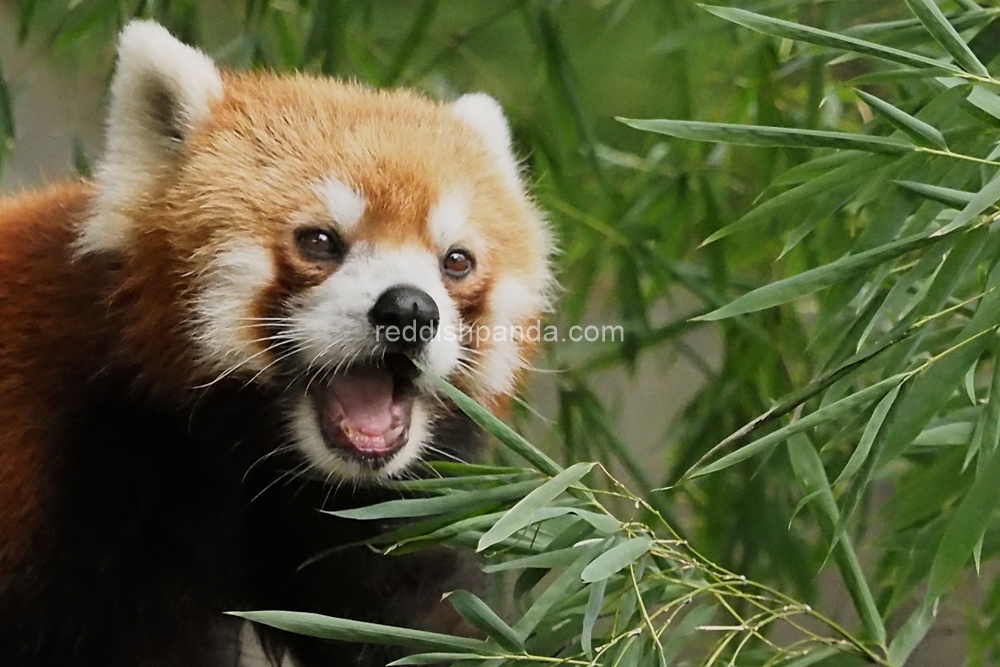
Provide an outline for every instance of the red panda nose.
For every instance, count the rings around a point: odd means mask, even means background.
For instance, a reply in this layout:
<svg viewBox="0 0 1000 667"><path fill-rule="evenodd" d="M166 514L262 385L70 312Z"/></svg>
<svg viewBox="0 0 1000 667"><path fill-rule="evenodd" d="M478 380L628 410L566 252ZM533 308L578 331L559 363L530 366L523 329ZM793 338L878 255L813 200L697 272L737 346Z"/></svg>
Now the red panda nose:
<svg viewBox="0 0 1000 667"><path fill-rule="evenodd" d="M439 309L432 297L420 289L410 285L395 285L381 294L368 314L369 321L375 327L377 340L388 349L400 351L416 351L423 348L434 337L440 321Z"/></svg>

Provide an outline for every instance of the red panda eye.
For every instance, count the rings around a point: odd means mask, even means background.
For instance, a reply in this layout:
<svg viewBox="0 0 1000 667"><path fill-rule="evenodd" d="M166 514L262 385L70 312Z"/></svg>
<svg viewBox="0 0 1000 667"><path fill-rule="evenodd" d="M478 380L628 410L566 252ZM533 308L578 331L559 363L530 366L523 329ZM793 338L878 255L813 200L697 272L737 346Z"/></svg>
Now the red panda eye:
<svg viewBox="0 0 1000 667"><path fill-rule="evenodd" d="M306 258L312 261L342 261L346 251L344 244L338 236L333 232L317 228L308 228L296 231L296 243L301 254Z"/></svg>
<svg viewBox="0 0 1000 667"><path fill-rule="evenodd" d="M445 274L454 279L460 279L465 277L471 272L475 265L475 261L471 253L467 250L463 248L451 248L445 255L442 261L442 268Z"/></svg>

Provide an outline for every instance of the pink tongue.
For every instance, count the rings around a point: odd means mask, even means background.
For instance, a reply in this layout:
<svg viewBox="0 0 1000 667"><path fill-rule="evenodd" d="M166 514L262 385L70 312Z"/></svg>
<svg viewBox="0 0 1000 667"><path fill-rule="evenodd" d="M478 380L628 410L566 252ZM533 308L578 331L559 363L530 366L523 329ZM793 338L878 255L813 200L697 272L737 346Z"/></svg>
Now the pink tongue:
<svg viewBox="0 0 1000 667"><path fill-rule="evenodd" d="M388 371L354 371L334 378L329 387L332 397L339 403L344 415L344 422L352 429L369 436L381 436L392 427L393 377Z"/></svg>

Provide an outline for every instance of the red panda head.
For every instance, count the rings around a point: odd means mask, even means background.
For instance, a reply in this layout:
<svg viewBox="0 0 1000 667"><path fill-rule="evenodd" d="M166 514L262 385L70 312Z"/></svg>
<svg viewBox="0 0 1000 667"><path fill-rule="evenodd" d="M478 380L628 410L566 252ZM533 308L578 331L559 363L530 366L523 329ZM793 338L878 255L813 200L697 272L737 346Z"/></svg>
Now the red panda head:
<svg viewBox="0 0 1000 667"><path fill-rule="evenodd" d="M431 449L440 405L427 374L445 377L496 410L503 405L524 367L532 342L523 333L548 306L551 242L543 217L526 194L503 114L494 99L478 93L444 104L402 90L380 91L307 75L237 74L219 71L206 55L177 41L156 23L134 21L121 34L117 71L112 85L106 156L98 172L92 215L82 226L76 243L80 255L112 256L124 266L114 297L126 321L123 343L151 383L179 382L191 390L237 381L278 393L292 442L321 471L351 479L382 478L400 473Z"/></svg>

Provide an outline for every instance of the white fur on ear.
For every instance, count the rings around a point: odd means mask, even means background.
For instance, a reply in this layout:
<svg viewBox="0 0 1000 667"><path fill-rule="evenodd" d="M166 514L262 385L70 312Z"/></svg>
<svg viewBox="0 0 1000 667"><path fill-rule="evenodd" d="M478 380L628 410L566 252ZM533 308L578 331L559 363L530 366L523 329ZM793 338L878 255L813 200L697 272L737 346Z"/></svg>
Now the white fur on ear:
<svg viewBox="0 0 1000 667"><path fill-rule="evenodd" d="M97 191L93 216L82 229L76 245L83 252L115 250L126 246L130 235L130 225L125 211L142 198L155 183L159 175L171 167L178 146L196 125L208 116L211 102L222 95L222 80L212 60L202 52L178 41L163 27L153 21L132 21L120 34L116 72L111 87L111 99L107 125L106 153L96 175Z"/></svg>
<svg viewBox="0 0 1000 667"><path fill-rule="evenodd" d="M513 153L509 126L500 104L492 97L482 92L463 95L450 105L453 113L481 136L503 175L516 193L524 192L517 161Z"/></svg>

